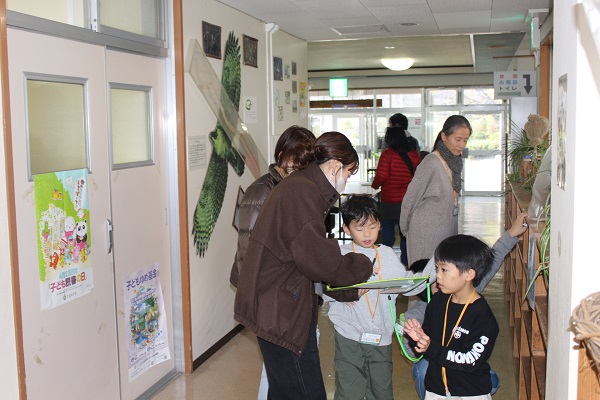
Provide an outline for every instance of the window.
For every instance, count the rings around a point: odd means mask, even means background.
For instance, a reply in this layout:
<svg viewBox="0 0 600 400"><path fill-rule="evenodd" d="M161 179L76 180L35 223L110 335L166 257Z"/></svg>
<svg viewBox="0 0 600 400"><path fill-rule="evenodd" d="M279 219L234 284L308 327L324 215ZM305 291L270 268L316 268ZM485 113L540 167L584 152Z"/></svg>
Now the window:
<svg viewBox="0 0 600 400"><path fill-rule="evenodd" d="M18 0L7 0L7 10L25 15L25 18L15 15L8 15L8 22L12 25L14 20L16 26L28 28L28 23L40 28L37 22L28 22L26 16L32 16L69 25L136 42L139 46L132 49L140 52L155 55L164 55L157 50L149 50L139 44L141 43L163 49L167 47L165 24L166 6L166 0ZM54 28L59 36L77 36L76 38L82 40L88 39L85 34L79 34L62 27L54 27L49 24L44 30L52 32ZM131 44L123 44L123 48L131 49ZM110 46L115 46L113 41Z"/></svg>
<svg viewBox="0 0 600 400"><path fill-rule="evenodd" d="M429 96L429 100L428 105L432 106L447 105L458 105L458 89L433 89L428 91Z"/></svg>
<svg viewBox="0 0 600 400"><path fill-rule="evenodd" d="M502 99L494 99L494 88L464 88L463 91L463 105L471 105L494 104L502 104Z"/></svg>
<svg viewBox="0 0 600 400"><path fill-rule="evenodd" d="M119 169L136 166L151 164L153 156L151 115L151 99L150 88L135 86L111 84L110 94L111 126L112 159L113 169Z"/></svg>
<svg viewBox="0 0 600 400"><path fill-rule="evenodd" d="M62 78L31 76L26 76L27 98L26 104L29 170L30 175L83 168L87 167L87 134L85 80Z"/></svg>

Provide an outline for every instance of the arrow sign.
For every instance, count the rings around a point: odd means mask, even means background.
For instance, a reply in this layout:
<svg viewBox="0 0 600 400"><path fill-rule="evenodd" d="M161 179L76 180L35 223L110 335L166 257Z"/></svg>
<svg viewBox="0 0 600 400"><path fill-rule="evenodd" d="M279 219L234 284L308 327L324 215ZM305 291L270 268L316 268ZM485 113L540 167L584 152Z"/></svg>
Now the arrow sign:
<svg viewBox="0 0 600 400"><path fill-rule="evenodd" d="M506 99L514 97L537 97L537 88L535 85L537 81L535 71L506 71L504 72L494 72L494 83L495 99Z"/></svg>
<svg viewBox="0 0 600 400"><path fill-rule="evenodd" d="M526 90L527 94L529 94L532 87L530 84L530 74L523 74L523 77L526 81L526 85L525 83L524 89Z"/></svg>

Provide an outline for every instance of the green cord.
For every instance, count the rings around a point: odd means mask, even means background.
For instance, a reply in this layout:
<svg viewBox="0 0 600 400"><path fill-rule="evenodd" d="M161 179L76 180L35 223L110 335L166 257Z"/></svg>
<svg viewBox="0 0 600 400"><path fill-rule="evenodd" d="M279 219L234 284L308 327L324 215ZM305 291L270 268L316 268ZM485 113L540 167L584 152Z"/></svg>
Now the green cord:
<svg viewBox="0 0 600 400"><path fill-rule="evenodd" d="M388 295L388 300L392 317L393 324L394 326L394 330L402 352L407 359L415 363L419 361L420 361L423 356L422 354L419 358L415 358L409 355L405 349L401 338L397 329L396 322L396 317L394 311L392 300L390 295ZM429 294L429 289L428 291L428 296Z"/></svg>

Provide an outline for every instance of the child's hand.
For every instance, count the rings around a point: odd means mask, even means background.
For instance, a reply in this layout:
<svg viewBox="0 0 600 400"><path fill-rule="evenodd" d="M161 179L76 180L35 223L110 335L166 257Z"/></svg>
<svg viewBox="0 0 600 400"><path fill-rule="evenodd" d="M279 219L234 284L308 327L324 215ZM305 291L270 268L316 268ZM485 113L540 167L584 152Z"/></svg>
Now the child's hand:
<svg viewBox="0 0 600 400"><path fill-rule="evenodd" d="M374 265L373 267L373 271L372 275L374 276L379 274L379 269L378 267Z"/></svg>
<svg viewBox="0 0 600 400"><path fill-rule="evenodd" d="M528 226L526 218L527 214L523 212L518 212L518 213L513 222L511 227L508 231L511 237L516 237L522 234L527 230Z"/></svg>
<svg viewBox="0 0 600 400"><path fill-rule="evenodd" d="M420 323L415 319L410 319L405 322L404 328L404 332L410 336L418 345L414 348L417 352L421 353L425 352L428 348L430 343L430 338L424 332Z"/></svg>
<svg viewBox="0 0 600 400"><path fill-rule="evenodd" d="M361 297L369 291L369 289L364 289L365 288L361 289L358 289L358 294L359 298Z"/></svg>

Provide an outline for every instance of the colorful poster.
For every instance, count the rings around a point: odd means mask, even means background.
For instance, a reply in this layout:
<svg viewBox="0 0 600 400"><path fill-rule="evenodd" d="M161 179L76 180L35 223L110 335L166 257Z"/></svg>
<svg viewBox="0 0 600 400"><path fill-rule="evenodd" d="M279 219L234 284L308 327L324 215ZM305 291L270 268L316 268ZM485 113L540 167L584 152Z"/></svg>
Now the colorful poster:
<svg viewBox="0 0 600 400"><path fill-rule="evenodd" d="M128 328L129 381L132 381L153 366L170 359L166 318L159 274L160 270L158 263L148 267L133 273L125 278L124 283L125 311L126 309L125 324Z"/></svg>
<svg viewBox="0 0 600 400"><path fill-rule="evenodd" d="M301 82L303 81L299 82L299 104L301 108L304 107L305 107L306 99L306 82Z"/></svg>
<svg viewBox="0 0 600 400"><path fill-rule="evenodd" d="M38 249L38 266L39 270L41 303L42 310L52 309L89 293L93 290L93 280L91 252L90 221L88 202L88 186L87 169L34 175L34 183L37 227L36 234Z"/></svg>

